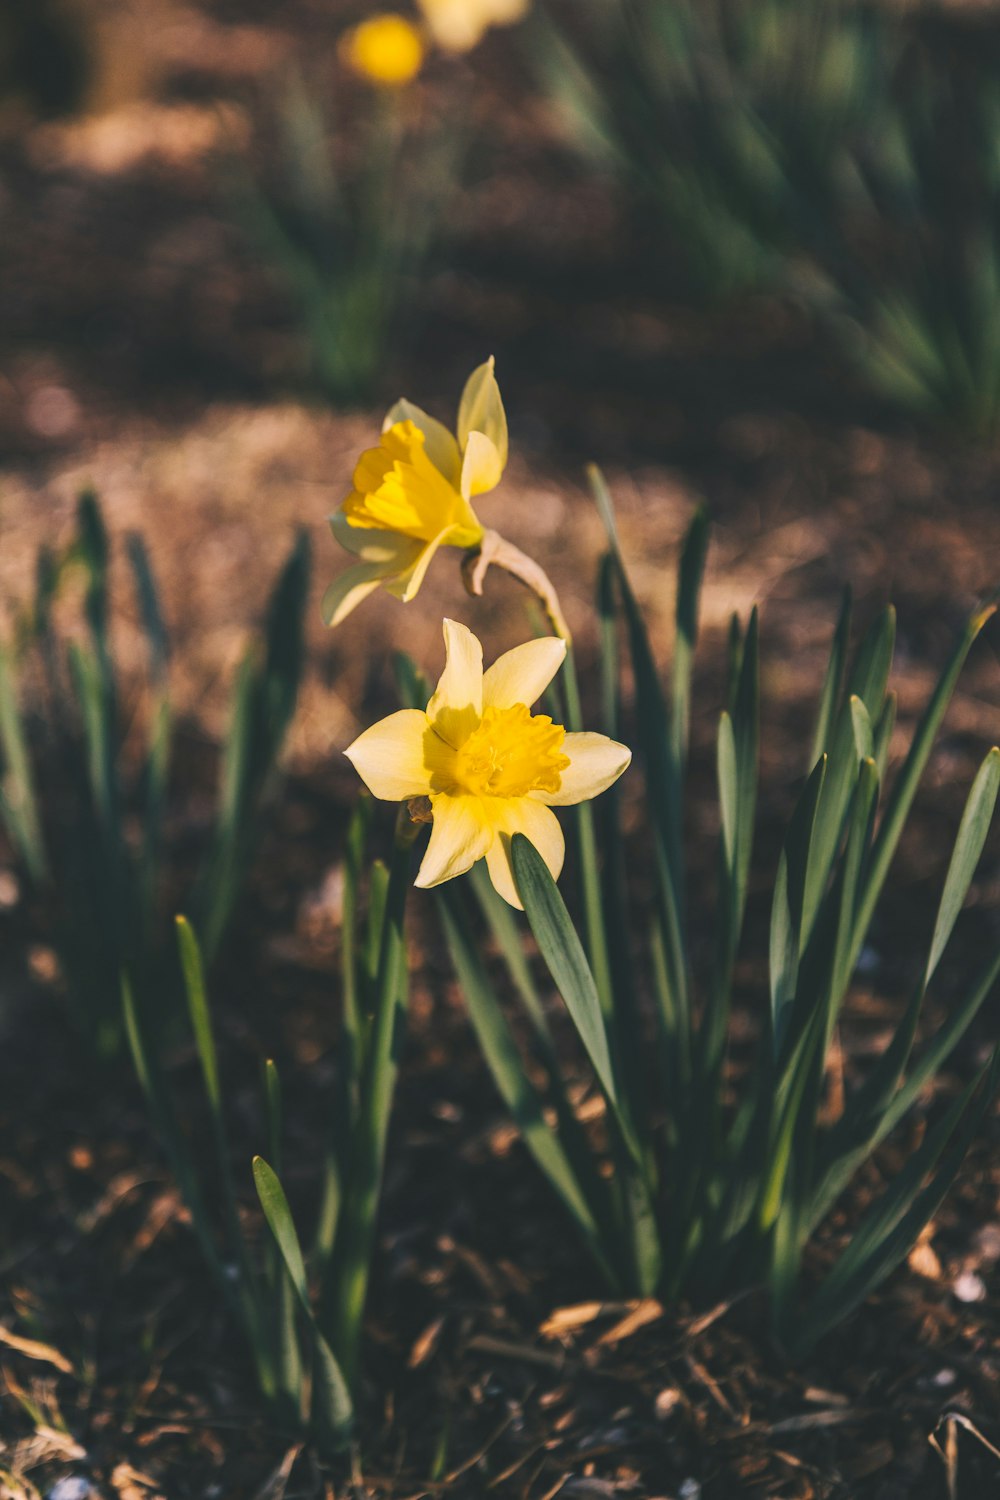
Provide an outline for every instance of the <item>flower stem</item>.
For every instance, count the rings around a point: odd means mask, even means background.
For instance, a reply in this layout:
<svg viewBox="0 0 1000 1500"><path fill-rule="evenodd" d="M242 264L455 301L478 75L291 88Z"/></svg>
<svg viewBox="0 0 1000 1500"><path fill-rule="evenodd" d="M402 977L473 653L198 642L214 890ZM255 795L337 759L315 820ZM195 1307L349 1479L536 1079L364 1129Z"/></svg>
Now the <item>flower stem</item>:
<svg viewBox="0 0 1000 1500"><path fill-rule="evenodd" d="M338 1237L330 1283L332 1309L327 1332L352 1392L356 1390L360 1338L380 1194L386 1142L396 1076L407 990L406 955L403 925L406 897L410 881L411 852L420 827L411 823L403 807L397 824L381 938L371 1041L361 1089L360 1115L343 1213L342 1232Z"/></svg>
<svg viewBox="0 0 1000 1500"><path fill-rule="evenodd" d="M486 574L492 565L503 568L532 591L540 601L554 633L567 642L571 641L570 631L561 610L556 590L544 570L531 558L507 541L495 531L487 529L478 548L468 551L461 566L466 590L474 597L481 597Z"/></svg>

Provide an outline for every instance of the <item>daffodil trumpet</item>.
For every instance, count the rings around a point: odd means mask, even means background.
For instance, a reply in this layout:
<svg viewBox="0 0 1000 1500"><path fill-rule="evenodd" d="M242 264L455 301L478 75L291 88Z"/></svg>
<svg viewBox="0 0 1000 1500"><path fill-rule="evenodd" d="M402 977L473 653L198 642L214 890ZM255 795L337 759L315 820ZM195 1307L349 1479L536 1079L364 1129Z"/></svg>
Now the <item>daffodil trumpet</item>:
<svg viewBox="0 0 1000 1500"><path fill-rule="evenodd" d="M536 592L558 636L569 637L553 586L538 564L482 524L472 505L473 499L497 487L509 459L507 421L491 358L471 373L462 393L454 432L409 400L400 400L387 412L378 446L363 452L354 469L352 490L329 521L335 539L358 560L328 587L322 605L324 621L336 626L379 586L405 603L415 597L440 546L453 546L467 553L463 569L468 590L481 595L483 579L490 564L504 567Z"/></svg>
<svg viewBox="0 0 1000 1500"><path fill-rule="evenodd" d="M425 49L420 31L405 17L395 12L387 12L372 16L349 30L341 39L340 52L345 64L359 76L383 88L399 89L411 82L419 72L424 61Z"/></svg>
<svg viewBox="0 0 1000 1500"><path fill-rule="evenodd" d="M610 787L630 764L631 750L601 734L567 731L548 716L530 710L563 665L567 650L566 639L551 636L529 641L503 654L484 672L482 645L465 625L445 619L446 666L426 710L402 709L363 732L345 752L370 790L379 799L416 804L418 820L424 821L429 803L432 831L415 883L419 887L433 887L462 874L484 857L494 887L511 906L522 907L511 864L510 840L521 831L533 844L556 879L564 861L564 837L553 808L587 801Z"/></svg>

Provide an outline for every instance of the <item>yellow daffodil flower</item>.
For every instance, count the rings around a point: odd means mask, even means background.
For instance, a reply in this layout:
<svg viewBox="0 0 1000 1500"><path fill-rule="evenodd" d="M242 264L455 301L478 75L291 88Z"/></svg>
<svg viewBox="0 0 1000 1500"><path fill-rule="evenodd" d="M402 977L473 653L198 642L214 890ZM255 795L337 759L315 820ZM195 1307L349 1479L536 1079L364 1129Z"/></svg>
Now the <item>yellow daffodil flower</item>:
<svg viewBox="0 0 1000 1500"><path fill-rule="evenodd" d="M473 371L465 385L458 412L455 434L412 402L400 400L387 413L379 446L365 451L355 467L352 490L330 522L334 537L360 561L337 578L326 591L322 606L325 623L337 625L379 585L405 602L415 597L437 548L445 544L466 549L478 547L486 533L470 505L471 499L497 486L509 456L507 422L491 359Z"/></svg>
<svg viewBox="0 0 1000 1500"><path fill-rule="evenodd" d="M417 0L428 28L438 45L447 51L464 52L476 46L487 29L492 26L512 24L523 17L529 8L530 0Z"/></svg>
<svg viewBox="0 0 1000 1500"><path fill-rule="evenodd" d="M402 15L390 12L374 16L351 29L341 40L341 57L354 72L374 83L392 88L403 87L420 72L425 56L424 42L418 29Z"/></svg>
<svg viewBox="0 0 1000 1500"><path fill-rule="evenodd" d="M630 764L630 749L598 733L568 733L546 715L529 711L559 669L566 655L566 641L555 637L532 640L502 655L484 674L482 644L464 625L445 619L446 666L426 710L401 709L362 733L345 752L373 795L392 802L427 796L434 817L431 837L416 880L419 887L432 887L463 873L484 856L494 887L512 906L521 907L511 866L510 841L515 832L526 834L557 879L563 863L565 839L552 807L583 802L606 790Z"/></svg>

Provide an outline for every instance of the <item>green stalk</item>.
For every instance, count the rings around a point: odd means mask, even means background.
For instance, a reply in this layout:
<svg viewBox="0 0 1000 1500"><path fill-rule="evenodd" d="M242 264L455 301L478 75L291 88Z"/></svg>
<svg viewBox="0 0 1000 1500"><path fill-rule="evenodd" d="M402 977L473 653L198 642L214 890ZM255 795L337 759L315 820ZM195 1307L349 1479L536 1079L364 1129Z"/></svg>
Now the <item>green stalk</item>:
<svg viewBox="0 0 1000 1500"><path fill-rule="evenodd" d="M609 1033L614 1033L614 997L611 964L604 921L600 874L593 811L589 803L583 802L576 807L581 873L588 955ZM563 677L567 711L567 726L573 733L583 729L581 704L573 651L570 647L566 655Z"/></svg>
<svg viewBox="0 0 1000 1500"><path fill-rule="evenodd" d="M383 1170L387 1135L398 1063L401 1026L406 1000L406 953L404 933L405 901L410 882L411 851L419 830L402 807L398 816L380 944L374 1015L362 1083L359 1114L329 1291L329 1311L325 1310L321 1326L338 1359L350 1390L356 1389L360 1339Z"/></svg>
<svg viewBox="0 0 1000 1500"><path fill-rule="evenodd" d="M40 886L47 877L48 867L40 814L23 719L17 703L16 674L16 657L13 649L0 643L0 748L4 764L0 765L0 819L6 822L13 842L19 847L33 882Z"/></svg>
<svg viewBox="0 0 1000 1500"><path fill-rule="evenodd" d="M303 1363L296 1325L296 1296L294 1284L272 1235L267 1247L264 1271L266 1284L270 1298L269 1305L260 1309L259 1322L273 1341L273 1355L276 1379L280 1395L279 1408L294 1424L303 1418ZM282 1171L282 1100L280 1079L274 1061L266 1058L261 1069L269 1156L276 1176Z"/></svg>
<svg viewBox="0 0 1000 1500"><path fill-rule="evenodd" d="M338 1070L330 1132L327 1140L320 1205L314 1244L315 1257L321 1280L333 1254L346 1170L346 1157L356 1122L366 1034L365 986L358 940L358 919L363 862L371 816L371 800L366 797L359 800L347 829L344 857L344 887L341 932L342 1013L340 1044L342 1057Z"/></svg>
<svg viewBox="0 0 1000 1500"><path fill-rule="evenodd" d="M199 1060L217 1164L226 1257L237 1274L232 1281L228 1267L222 1267L225 1280L237 1302L248 1342L253 1350L262 1391L270 1398L275 1394L275 1350L271 1346L267 1324L267 1313L260 1301L258 1285L241 1222L225 1126L222 1089L201 951L195 932L183 915L175 919L182 972L190 1022ZM205 1184L198 1165L187 1150L190 1179L195 1184ZM185 1150L178 1131L178 1151ZM199 1186L199 1202L205 1203ZM269 1142L273 1156L275 1142ZM194 1216L199 1210L191 1204Z"/></svg>

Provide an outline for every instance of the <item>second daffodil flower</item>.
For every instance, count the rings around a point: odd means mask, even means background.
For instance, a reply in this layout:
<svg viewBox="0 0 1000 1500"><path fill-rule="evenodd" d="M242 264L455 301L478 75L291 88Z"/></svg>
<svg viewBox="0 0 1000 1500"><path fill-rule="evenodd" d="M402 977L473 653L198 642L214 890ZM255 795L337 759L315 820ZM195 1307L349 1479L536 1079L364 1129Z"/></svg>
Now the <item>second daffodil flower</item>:
<svg viewBox="0 0 1000 1500"><path fill-rule="evenodd" d="M352 490L330 522L336 540L359 560L332 582L323 599L323 618L328 625L337 625L369 594L380 586L405 602L415 597L436 550L443 545L477 549L486 533L469 502L498 485L509 455L507 422L491 359L473 371L465 386L459 406L455 433L407 399L398 401L386 415L379 445L364 452L355 467Z"/></svg>
<svg viewBox="0 0 1000 1500"><path fill-rule="evenodd" d="M420 31L405 17L393 11L372 16L349 30L341 40L340 55L354 73L370 82L389 89L402 88L418 75L424 60L424 45Z"/></svg>
<svg viewBox="0 0 1000 1500"><path fill-rule="evenodd" d="M530 0L417 0L428 27L436 42L447 51L466 52L476 46L489 27L509 25L521 19L529 8Z"/></svg>
<svg viewBox="0 0 1000 1500"><path fill-rule="evenodd" d="M481 643L464 625L445 619L446 666L426 710L407 709L396 712L361 734L345 752L374 796L392 802L427 796L434 817L430 839L415 884L430 888L468 871L480 859L485 857L494 887L513 906L521 908L511 864L510 843L515 832L523 833L539 852L555 879L561 871L564 854L563 830L551 808L586 801L610 787L630 764L630 749L597 733L569 733L545 714L533 714L530 709L557 673L566 655L566 642L555 637L532 640L504 654L484 673Z"/></svg>

